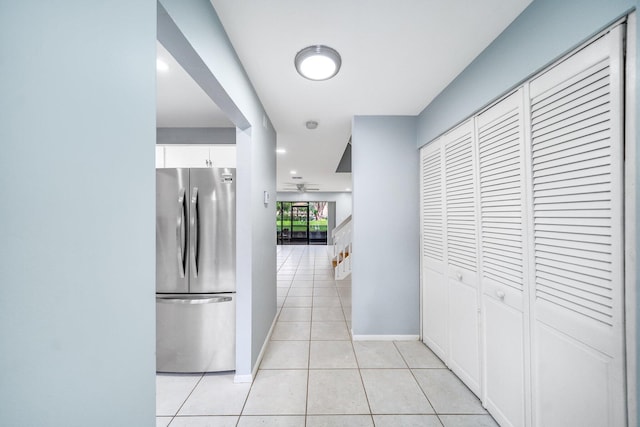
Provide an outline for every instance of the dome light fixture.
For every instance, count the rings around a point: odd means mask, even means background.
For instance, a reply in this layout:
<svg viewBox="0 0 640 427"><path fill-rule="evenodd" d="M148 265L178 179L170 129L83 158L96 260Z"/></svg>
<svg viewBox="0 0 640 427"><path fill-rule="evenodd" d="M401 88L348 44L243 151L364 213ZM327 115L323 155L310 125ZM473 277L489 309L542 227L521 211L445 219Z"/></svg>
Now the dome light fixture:
<svg viewBox="0 0 640 427"><path fill-rule="evenodd" d="M312 45L300 50L295 57L295 67L299 74L308 79L318 81L327 80L335 76L338 72L341 66L341 57L337 51L325 45Z"/></svg>

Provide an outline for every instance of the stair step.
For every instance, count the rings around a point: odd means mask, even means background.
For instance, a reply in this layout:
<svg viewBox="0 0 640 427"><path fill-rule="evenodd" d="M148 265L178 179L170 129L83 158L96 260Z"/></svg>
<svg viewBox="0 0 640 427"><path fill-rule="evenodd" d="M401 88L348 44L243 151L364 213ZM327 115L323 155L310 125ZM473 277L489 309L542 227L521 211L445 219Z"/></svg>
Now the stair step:
<svg viewBox="0 0 640 427"><path fill-rule="evenodd" d="M346 252L340 252L340 254L336 257L333 258L332 261L333 268L336 268L343 260L349 256L349 252L345 251Z"/></svg>

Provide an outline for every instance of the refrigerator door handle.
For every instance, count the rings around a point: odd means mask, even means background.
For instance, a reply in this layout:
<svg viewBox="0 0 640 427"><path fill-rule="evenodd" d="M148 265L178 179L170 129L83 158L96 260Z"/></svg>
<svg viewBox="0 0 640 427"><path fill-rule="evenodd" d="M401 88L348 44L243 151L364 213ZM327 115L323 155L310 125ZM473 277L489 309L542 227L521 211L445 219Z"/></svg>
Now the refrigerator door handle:
<svg viewBox="0 0 640 427"><path fill-rule="evenodd" d="M178 201L178 207L179 213L177 219L176 233L178 268L181 279L185 277L185 264L186 240L186 227L185 220L186 222L185 212L186 208L185 203L185 189L182 189Z"/></svg>
<svg viewBox="0 0 640 427"><path fill-rule="evenodd" d="M198 278L198 262L199 252L198 254L199 246L199 223L198 200L198 187L193 187L191 199L190 227L191 231L190 241L191 243L191 268L194 278Z"/></svg>
<svg viewBox="0 0 640 427"><path fill-rule="evenodd" d="M199 297L195 297L185 298L173 298L157 297L155 301L159 303L170 304L190 304L188 305L200 304L219 303L232 301L232 297L215 296L213 297Z"/></svg>

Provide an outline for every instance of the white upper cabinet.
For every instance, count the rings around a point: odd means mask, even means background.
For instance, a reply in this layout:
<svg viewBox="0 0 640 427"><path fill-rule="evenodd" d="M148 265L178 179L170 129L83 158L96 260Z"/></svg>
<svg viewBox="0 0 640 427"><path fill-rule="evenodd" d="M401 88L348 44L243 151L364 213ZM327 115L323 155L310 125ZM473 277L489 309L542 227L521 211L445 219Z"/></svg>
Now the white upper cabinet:
<svg viewBox="0 0 640 427"><path fill-rule="evenodd" d="M170 168L202 168L209 167L209 146L201 145L165 145L165 167Z"/></svg>
<svg viewBox="0 0 640 427"><path fill-rule="evenodd" d="M164 146L156 145L155 150L156 156L156 160L155 162L156 168L163 168L165 163L164 148Z"/></svg>
<svg viewBox="0 0 640 427"><path fill-rule="evenodd" d="M164 148L164 162L162 167L171 168L194 168L219 167L236 168L236 145L163 145L158 147ZM156 162L157 168L159 163L157 157Z"/></svg>

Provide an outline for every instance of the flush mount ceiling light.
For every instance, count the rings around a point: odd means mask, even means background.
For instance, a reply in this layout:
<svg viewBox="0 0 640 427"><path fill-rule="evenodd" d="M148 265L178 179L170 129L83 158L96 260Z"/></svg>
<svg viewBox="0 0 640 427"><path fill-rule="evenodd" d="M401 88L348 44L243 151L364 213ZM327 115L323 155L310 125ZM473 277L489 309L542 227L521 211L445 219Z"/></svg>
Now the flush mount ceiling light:
<svg viewBox="0 0 640 427"><path fill-rule="evenodd" d="M337 51L327 46L321 45L315 45L304 48L295 55L295 66L299 74L308 79L318 81L330 79L338 73L341 65L341 58Z"/></svg>

